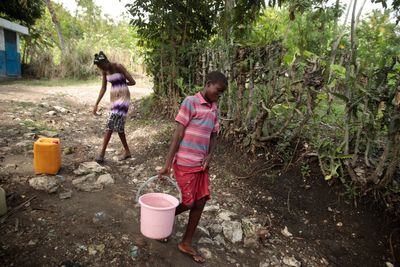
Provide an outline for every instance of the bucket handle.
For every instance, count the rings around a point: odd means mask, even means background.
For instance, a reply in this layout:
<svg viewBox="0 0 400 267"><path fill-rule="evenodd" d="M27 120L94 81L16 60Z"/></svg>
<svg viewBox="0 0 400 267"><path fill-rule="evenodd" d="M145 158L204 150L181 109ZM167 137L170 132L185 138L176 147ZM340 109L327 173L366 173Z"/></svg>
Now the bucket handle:
<svg viewBox="0 0 400 267"><path fill-rule="evenodd" d="M157 175L151 177L140 186L137 193L136 198L136 202L138 202L140 195L141 191L146 185L155 180L159 179L159 176ZM177 190L179 194L178 195L179 203L183 202L182 201L182 195L180 190L177 184L172 178L167 176L163 176L163 178L169 181Z"/></svg>

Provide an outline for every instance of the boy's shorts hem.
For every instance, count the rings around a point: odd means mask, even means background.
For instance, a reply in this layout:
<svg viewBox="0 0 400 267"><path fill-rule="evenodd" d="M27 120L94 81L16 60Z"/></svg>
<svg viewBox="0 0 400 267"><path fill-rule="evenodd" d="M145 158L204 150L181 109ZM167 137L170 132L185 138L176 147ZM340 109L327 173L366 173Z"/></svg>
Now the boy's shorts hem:
<svg viewBox="0 0 400 267"><path fill-rule="evenodd" d="M203 170L201 166L197 167L192 167L180 166L174 163L173 168L175 177L182 194L182 204L186 206L190 206L196 201L206 197L207 200L210 199L209 182L209 175L207 170Z"/></svg>

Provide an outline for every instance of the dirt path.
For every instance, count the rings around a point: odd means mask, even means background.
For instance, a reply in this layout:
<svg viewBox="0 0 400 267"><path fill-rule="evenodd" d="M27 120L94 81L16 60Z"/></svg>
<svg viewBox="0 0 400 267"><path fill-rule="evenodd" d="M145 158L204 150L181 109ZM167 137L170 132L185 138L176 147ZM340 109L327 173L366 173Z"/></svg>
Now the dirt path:
<svg viewBox="0 0 400 267"><path fill-rule="evenodd" d="M101 84L89 84L65 86L53 86L49 87L41 86L33 86L25 85L22 83L14 83L16 84L4 85L0 85L1 99L4 100L14 100L30 102L36 102L51 96L61 96L72 101L79 101L80 104L93 104L96 100L98 96ZM133 99L137 99L152 93L151 85L143 79L139 79L136 86L129 87ZM108 92L103 99L103 104L108 103L109 99Z"/></svg>
<svg viewBox="0 0 400 267"><path fill-rule="evenodd" d="M145 238L139 232L139 208L134 204L137 188L161 166L168 147L174 124L168 121L143 119L132 107L126 127L127 137L133 153L133 159L119 163L115 158L122 148L116 135L112 137L103 171L111 175L115 183L95 192L80 191L72 182L81 177L74 173L82 162L92 161L101 146L102 138L102 126L107 115L96 117L89 113L98 93L98 86L38 87L14 84L14 86L0 85L0 184L8 193L7 202L10 210L15 212L8 217L0 219L0 266L86 266L197 266L192 260L177 251L176 246L183 233L187 214L178 216L170 243L164 244ZM262 170L263 158L248 159L231 144L221 141L217 149L211 177L213 198L207 205L195 237L196 246L207 259L206 266L384 266L391 256L388 240L393 224L375 209L363 206L355 209L343 194L327 186L316 170L312 170L309 178L303 180L298 166L272 178L265 171L246 179L238 178L256 170ZM57 192L51 194L31 188L28 181L34 177L32 144L38 136L56 132L61 139L63 150L61 170L57 178L61 184ZM139 87L131 87L133 99L148 95L151 90ZM173 194L173 187L157 184L147 190L167 190ZM60 199L60 193L72 192L71 198ZM19 205L32 197L36 197L17 210ZM54 106L62 106L66 111L55 111Z"/></svg>

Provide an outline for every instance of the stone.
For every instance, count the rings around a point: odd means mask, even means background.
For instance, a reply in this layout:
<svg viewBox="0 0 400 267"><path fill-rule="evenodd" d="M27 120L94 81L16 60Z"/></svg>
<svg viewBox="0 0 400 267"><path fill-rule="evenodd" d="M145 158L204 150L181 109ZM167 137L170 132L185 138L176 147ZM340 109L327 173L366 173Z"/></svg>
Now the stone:
<svg viewBox="0 0 400 267"><path fill-rule="evenodd" d="M256 224L254 219L244 218L242 220L242 227L244 235L244 236L249 237L255 238L256 236L256 230L259 228L261 228L261 225L260 224Z"/></svg>
<svg viewBox="0 0 400 267"><path fill-rule="evenodd" d="M75 152L75 148L73 147L66 147L63 151L64 155L69 155L74 153Z"/></svg>
<svg viewBox="0 0 400 267"><path fill-rule="evenodd" d="M114 184L114 180L110 174L109 173L105 173L107 174L100 175L97 180L96 183L104 185L107 185Z"/></svg>
<svg viewBox="0 0 400 267"><path fill-rule="evenodd" d="M11 151L13 149L10 147L1 147L0 150L2 153L6 153Z"/></svg>
<svg viewBox="0 0 400 267"><path fill-rule="evenodd" d="M214 244L213 240L209 239L211 238L201 237L198 242L200 244L212 244L210 245Z"/></svg>
<svg viewBox="0 0 400 267"><path fill-rule="evenodd" d="M35 177L30 179L29 182L30 186L37 190L40 190L45 191L49 193L53 193L57 191L60 185L60 183L59 179L55 176L41 176L39 177Z"/></svg>
<svg viewBox="0 0 400 267"><path fill-rule="evenodd" d="M45 114L51 116L56 116L57 113L54 111L50 111Z"/></svg>
<svg viewBox="0 0 400 267"><path fill-rule="evenodd" d="M296 259L293 257L285 256L283 259L283 263L287 265L287 266L296 267L301 267L301 262Z"/></svg>
<svg viewBox="0 0 400 267"><path fill-rule="evenodd" d="M35 133L29 132L31 133L26 133L24 134L24 138L30 139L34 139L36 135Z"/></svg>
<svg viewBox="0 0 400 267"><path fill-rule="evenodd" d="M90 162L85 162L80 164L78 168L74 172L74 174L79 175L83 175L91 173L101 173L105 171L107 169L94 161Z"/></svg>
<svg viewBox="0 0 400 267"><path fill-rule="evenodd" d="M75 179L72 182L73 185L79 190L87 192L92 192L99 191L103 189L103 185L101 184L96 183L96 174L95 176L94 172L83 177Z"/></svg>
<svg viewBox="0 0 400 267"><path fill-rule="evenodd" d="M93 219L92 217L92 222L96 224L97 223L102 222L107 218L106 213L101 211L102 212L97 212L95 213Z"/></svg>
<svg viewBox="0 0 400 267"><path fill-rule="evenodd" d="M247 248L257 248L259 244L258 243L256 239L254 238L248 237L244 237L243 244L244 247Z"/></svg>
<svg viewBox="0 0 400 267"><path fill-rule="evenodd" d="M281 233L286 237L292 237L293 236L292 233L290 233L286 225L285 227L282 231L281 229Z"/></svg>
<svg viewBox="0 0 400 267"><path fill-rule="evenodd" d="M105 249L105 245L103 244L99 244L101 245L89 245L88 247L88 251L89 255L96 255L97 253L102 254L103 254Z"/></svg>
<svg viewBox="0 0 400 267"><path fill-rule="evenodd" d="M13 170L17 169L18 166L15 164L9 164L5 165L4 169L9 170Z"/></svg>
<svg viewBox="0 0 400 267"><path fill-rule="evenodd" d="M157 172L161 170L162 168L162 166L156 166L155 168L155 172L156 170Z"/></svg>
<svg viewBox="0 0 400 267"><path fill-rule="evenodd" d="M68 190L70 191L61 192L59 195L59 198L62 199L67 199L72 197L72 190Z"/></svg>
<svg viewBox="0 0 400 267"><path fill-rule="evenodd" d="M220 208L219 204L215 205L206 205L204 209L204 212L214 212L219 210Z"/></svg>
<svg viewBox="0 0 400 267"><path fill-rule="evenodd" d="M227 261L232 264L235 264L237 262L236 259L233 258L229 256L226 256Z"/></svg>
<svg viewBox="0 0 400 267"><path fill-rule="evenodd" d="M237 216L237 214L233 212L225 210L221 211L218 215L218 217L224 221L230 221L231 219L231 217Z"/></svg>
<svg viewBox="0 0 400 267"><path fill-rule="evenodd" d="M28 245L33 246L37 244L37 240L30 240L28 243Z"/></svg>
<svg viewBox="0 0 400 267"><path fill-rule="evenodd" d="M41 107L45 107L46 108L50 106L49 103L45 102L43 102L38 105Z"/></svg>
<svg viewBox="0 0 400 267"><path fill-rule="evenodd" d="M55 110L62 113L69 113L69 111L63 107L59 106L53 106L54 110Z"/></svg>
<svg viewBox="0 0 400 267"><path fill-rule="evenodd" d="M210 259L212 258L212 254L210 250L206 248L199 248L199 251L202 256L206 259Z"/></svg>
<svg viewBox="0 0 400 267"><path fill-rule="evenodd" d="M222 225L220 224L213 224L209 226L209 231L210 231L212 235L216 235L220 233L222 233L223 229L222 230Z"/></svg>
<svg viewBox="0 0 400 267"><path fill-rule="evenodd" d="M28 147L33 145L33 142L28 140L24 140L26 141L22 141L15 144L16 147L23 148Z"/></svg>
<svg viewBox="0 0 400 267"><path fill-rule="evenodd" d="M205 227L198 225L197 228L198 231L204 235L208 237L210 236L210 233L209 232Z"/></svg>
<svg viewBox="0 0 400 267"><path fill-rule="evenodd" d="M240 222L234 221L225 221L222 223L223 233L224 235L226 239L227 239L232 243L237 243L242 241L243 235L242 227Z"/></svg>
<svg viewBox="0 0 400 267"><path fill-rule="evenodd" d="M226 245L224 238L220 235L218 235L213 238L214 243L221 246L221 245L224 246L225 246L225 243Z"/></svg>
<svg viewBox="0 0 400 267"><path fill-rule="evenodd" d="M259 267L270 267L271 265L269 260L267 259L265 260L264 261L259 263Z"/></svg>

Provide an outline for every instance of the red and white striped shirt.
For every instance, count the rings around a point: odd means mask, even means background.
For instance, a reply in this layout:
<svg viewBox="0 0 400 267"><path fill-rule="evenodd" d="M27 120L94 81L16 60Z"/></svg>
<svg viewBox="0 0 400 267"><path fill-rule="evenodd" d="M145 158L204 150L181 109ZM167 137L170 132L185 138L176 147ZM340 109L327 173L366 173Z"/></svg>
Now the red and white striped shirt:
<svg viewBox="0 0 400 267"><path fill-rule="evenodd" d="M211 133L215 133L219 132L220 126L218 120L218 109L216 103L208 103L204 98L200 92L193 96L186 97L182 103L175 119L176 121L186 127L181 143L180 143L178 151L175 156L176 164L183 166L201 166L204 158L208 155L210 142Z"/></svg>

